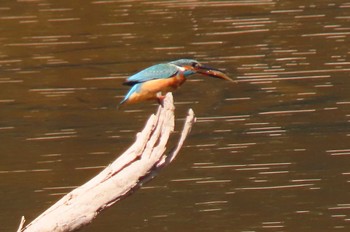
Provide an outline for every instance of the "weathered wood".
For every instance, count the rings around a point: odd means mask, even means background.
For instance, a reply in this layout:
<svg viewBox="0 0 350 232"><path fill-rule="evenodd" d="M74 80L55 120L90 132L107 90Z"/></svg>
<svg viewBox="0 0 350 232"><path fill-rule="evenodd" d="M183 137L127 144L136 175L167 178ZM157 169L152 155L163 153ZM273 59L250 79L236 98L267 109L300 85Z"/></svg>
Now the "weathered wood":
<svg viewBox="0 0 350 232"><path fill-rule="evenodd" d="M75 189L66 195L26 226L23 228L24 219L23 217L18 232L43 232L48 231L52 232L75 231L90 223L99 213L130 194L156 175L159 170L167 165L175 158L179 151L195 120L193 111L190 109L182 132L178 144L170 153L166 154L166 145L170 135L174 129L174 111L173 98L171 94L167 94L163 107L160 106L156 115L151 115L142 132L138 133L135 143L112 163L96 176L85 184Z"/></svg>

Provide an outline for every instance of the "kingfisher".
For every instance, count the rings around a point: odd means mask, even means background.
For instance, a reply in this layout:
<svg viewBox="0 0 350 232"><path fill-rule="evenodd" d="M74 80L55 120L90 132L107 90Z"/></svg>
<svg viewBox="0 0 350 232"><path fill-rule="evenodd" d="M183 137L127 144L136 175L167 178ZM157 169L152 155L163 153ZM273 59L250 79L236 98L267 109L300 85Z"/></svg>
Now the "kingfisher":
<svg viewBox="0 0 350 232"><path fill-rule="evenodd" d="M132 104L148 100L155 100L161 105L166 93L175 90L185 82L187 77L196 73L216 78L218 78L234 82L231 78L226 75L223 71L203 65L197 61L192 59L180 59L170 62L157 64L149 67L127 78L123 84L126 85L131 86L131 88L124 98L119 104L118 108L125 104Z"/></svg>

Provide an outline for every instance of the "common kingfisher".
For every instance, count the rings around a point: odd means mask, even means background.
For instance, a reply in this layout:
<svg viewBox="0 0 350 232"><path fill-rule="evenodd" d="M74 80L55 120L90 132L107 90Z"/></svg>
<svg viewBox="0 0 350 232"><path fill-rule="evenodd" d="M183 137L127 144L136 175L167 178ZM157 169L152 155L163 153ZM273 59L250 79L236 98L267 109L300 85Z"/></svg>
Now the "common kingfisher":
<svg viewBox="0 0 350 232"><path fill-rule="evenodd" d="M179 59L168 63L164 63L153 65L129 77L123 84L132 87L120 103L118 108L124 104L132 104L147 100L157 100L159 104L161 104L165 93L175 90L185 82L187 77L196 73L216 78L218 78L234 82L234 81L223 72L217 69L205 66L193 59Z"/></svg>

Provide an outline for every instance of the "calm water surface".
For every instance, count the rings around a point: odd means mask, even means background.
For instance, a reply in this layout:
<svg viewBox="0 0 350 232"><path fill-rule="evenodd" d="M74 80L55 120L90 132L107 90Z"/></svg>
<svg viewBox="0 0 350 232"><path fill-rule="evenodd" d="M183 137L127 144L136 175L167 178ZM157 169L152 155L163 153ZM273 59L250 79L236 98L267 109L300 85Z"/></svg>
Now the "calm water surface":
<svg viewBox="0 0 350 232"><path fill-rule="evenodd" d="M191 78L174 96L179 127L188 108L193 108L198 118L191 135L177 160L140 191L106 211L84 231L197 231L235 231L239 232L268 231L350 231L350 75L350 0L306 1L302 0L200 1L104 1L2 0L0 4L0 204L0 231L15 231L23 214L30 221L71 189L85 182L118 156L133 142L136 132L141 130L146 120L157 108L153 103L134 105L117 112L116 106L128 89L121 84L126 77L150 65L185 57L195 58L206 64L226 70L238 83L234 85L222 81L198 76Z"/></svg>

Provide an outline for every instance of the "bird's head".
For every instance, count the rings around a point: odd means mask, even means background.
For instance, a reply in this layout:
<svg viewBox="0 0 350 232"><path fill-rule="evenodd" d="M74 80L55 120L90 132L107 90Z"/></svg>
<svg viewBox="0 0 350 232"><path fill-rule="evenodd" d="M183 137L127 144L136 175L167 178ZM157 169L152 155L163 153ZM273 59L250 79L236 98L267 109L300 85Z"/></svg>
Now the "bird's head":
<svg viewBox="0 0 350 232"><path fill-rule="evenodd" d="M216 78L218 78L230 81L230 82L234 82L231 78L227 76L224 72L218 69L210 67L203 65L197 61L192 59L181 59L174 61L170 62L170 63L183 68L186 70L184 70L185 76L190 75L196 73Z"/></svg>

